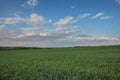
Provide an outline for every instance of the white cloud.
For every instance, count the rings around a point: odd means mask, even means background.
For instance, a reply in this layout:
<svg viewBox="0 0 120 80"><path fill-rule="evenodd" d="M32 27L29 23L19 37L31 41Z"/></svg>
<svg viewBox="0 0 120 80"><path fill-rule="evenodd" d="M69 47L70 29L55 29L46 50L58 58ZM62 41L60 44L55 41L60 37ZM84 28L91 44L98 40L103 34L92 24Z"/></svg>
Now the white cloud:
<svg viewBox="0 0 120 80"><path fill-rule="evenodd" d="M41 26L44 26L46 24L46 21L44 17L36 14L31 14L30 17L27 18L17 17L16 18L7 17L7 18L0 18L0 25L5 25L6 26L6 25L14 25L19 23L22 22L34 26L34 27L41 27ZM51 22L49 21L49 22ZM50 19L49 19L50 20Z"/></svg>
<svg viewBox="0 0 120 80"><path fill-rule="evenodd" d="M85 18L91 15L90 13L83 13L85 14L80 14L79 17L81 19Z"/></svg>
<svg viewBox="0 0 120 80"><path fill-rule="evenodd" d="M100 20L111 19L113 17L111 16L104 16L100 18Z"/></svg>
<svg viewBox="0 0 120 80"><path fill-rule="evenodd" d="M104 14L105 13L101 12L99 13L98 13L94 16L90 19L94 19L102 17Z"/></svg>
<svg viewBox="0 0 120 80"><path fill-rule="evenodd" d="M101 37L78 37L75 39L81 40L85 40L98 41L98 42L101 41L107 41L111 40L109 41L114 40L120 40L118 38L114 38L104 37L99 36Z"/></svg>
<svg viewBox="0 0 120 80"><path fill-rule="evenodd" d="M22 28L24 36L22 37L32 36L36 35L40 32L40 28L38 27L33 27L31 28Z"/></svg>
<svg viewBox="0 0 120 80"><path fill-rule="evenodd" d="M24 35L20 37L25 37L36 36L36 35L40 37L44 37L43 36L47 38L47 37L50 38L55 39L56 37L59 38L67 36L78 32L80 31L76 30L71 29L73 30L70 29L66 29L66 27L54 28L56 29L50 30L42 30L38 27L34 27L30 28L22 28L23 32L22 32Z"/></svg>
<svg viewBox="0 0 120 80"><path fill-rule="evenodd" d="M24 21L24 19L22 18L0 18L0 24L6 24L4 25L9 24L16 24L22 21Z"/></svg>
<svg viewBox="0 0 120 80"><path fill-rule="evenodd" d="M116 1L120 6L120 0L116 0Z"/></svg>
<svg viewBox="0 0 120 80"><path fill-rule="evenodd" d="M106 16L105 14L105 17L103 12L99 12L101 13L98 13L90 19L94 19L99 18L100 20L111 19L113 17L111 16Z"/></svg>
<svg viewBox="0 0 120 80"><path fill-rule="evenodd" d="M67 30L71 30L75 29L75 25L73 25L71 24L75 22L75 19L71 16L67 16L67 17L59 19L55 24L55 26L57 26L56 30L63 30L61 31ZM77 27L78 27L78 26L77 25Z"/></svg>
<svg viewBox="0 0 120 80"><path fill-rule="evenodd" d="M38 3L38 0L25 0L27 1L20 6L22 6L26 8L30 7L34 7L38 5L39 1Z"/></svg>
<svg viewBox="0 0 120 80"><path fill-rule="evenodd" d="M74 18L70 16L67 17L63 18L65 19L58 19L60 20L56 22L55 25L63 27L62 26L64 27L67 26L71 23L72 23Z"/></svg>
<svg viewBox="0 0 120 80"><path fill-rule="evenodd" d="M30 24L34 26L42 26L46 24L45 18L42 16L35 14L31 14L29 19L28 17L26 20L27 25L28 24Z"/></svg>

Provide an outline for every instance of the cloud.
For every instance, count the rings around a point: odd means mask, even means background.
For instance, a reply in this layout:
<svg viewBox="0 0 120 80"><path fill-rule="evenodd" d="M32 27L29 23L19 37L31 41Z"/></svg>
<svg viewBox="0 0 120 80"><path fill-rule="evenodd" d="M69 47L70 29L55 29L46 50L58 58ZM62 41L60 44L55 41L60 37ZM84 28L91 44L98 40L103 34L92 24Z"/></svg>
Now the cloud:
<svg viewBox="0 0 120 80"><path fill-rule="evenodd" d="M28 17L26 20L27 25L28 24L30 24L34 26L42 26L46 24L45 18L42 16L35 14L31 14L29 19Z"/></svg>
<svg viewBox="0 0 120 80"><path fill-rule="evenodd" d="M81 20L82 19L86 18L92 14L89 13L82 13L84 14L80 14L77 18L76 20L75 18L73 22L77 22Z"/></svg>
<svg viewBox="0 0 120 80"><path fill-rule="evenodd" d="M53 21L50 19L49 18L48 23L51 23Z"/></svg>
<svg viewBox="0 0 120 80"><path fill-rule="evenodd" d="M120 6L120 0L116 0L116 1Z"/></svg>
<svg viewBox="0 0 120 80"><path fill-rule="evenodd" d="M5 27L5 25L0 25L0 31L4 29Z"/></svg>
<svg viewBox="0 0 120 80"><path fill-rule="evenodd" d="M104 12L99 12L101 13L98 13L90 19L94 19L99 18L101 20L111 19L112 17L113 16L108 16L104 15Z"/></svg>
<svg viewBox="0 0 120 80"><path fill-rule="evenodd" d="M100 18L100 20L111 19L113 17L111 16L104 16Z"/></svg>
<svg viewBox="0 0 120 80"><path fill-rule="evenodd" d="M46 23L46 21L44 17L33 13L34 14L29 15L31 16L27 18L18 17L14 18L9 17L5 18L0 18L0 25L13 25L17 24L21 22L23 22L27 24L31 25L35 27L39 27L38 26L40 27L45 25Z"/></svg>
<svg viewBox="0 0 120 80"><path fill-rule="evenodd" d="M89 34L82 33L81 31L76 28L80 27L74 24L73 25L75 18L71 16L68 16L64 18L58 19L59 20L55 22L53 26L55 26L55 28L50 30L42 29L41 28L42 25L43 26L48 23L51 23L52 20L51 19L45 20L44 16L43 16L36 14L31 14L29 17L25 18L20 17L16 18L0 18L0 24L1 29L4 29L5 26L9 24L11 25L21 23L19 22L23 22L27 24L32 25L32 26L24 28L23 29L22 27L20 32L6 32L8 31L1 32L0 30L0 45L12 46L20 46L43 47L58 47L63 46L61 47L70 46L81 46L98 45L105 45L116 44L120 44L120 39L115 37L100 36L96 35L96 36ZM91 14L85 13L78 17L82 19L83 19L89 16ZM108 19L107 18L109 17L103 16L102 16L98 18ZM40 27L36 27L39 26L40 26Z"/></svg>
<svg viewBox="0 0 120 80"><path fill-rule="evenodd" d="M103 45L107 45L120 44L120 39L115 37L112 37L93 35L82 33L80 33L82 32L76 29L71 29L67 27L56 27L55 29L49 30L43 30L39 28L41 27L31 27L29 28L22 28L22 32L0 32L0 45L3 46L1 45L12 46L28 46L35 47L33 46L38 47L60 47L81 46L86 46ZM68 21L67 23L69 23Z"/></svg>
<svg viewBox="0 0 120 80"><path fill-rule="evenodd" d="M32 8L38 5L39 1L38 3L38 0L25 0L27 1L20 6L22 6L26 8L30 8L28 7Z"/></svg>
<svg viewBox="0 0 120 80"><path fill-rule="evenodd" d="M64 27L67 26L75 20L72 19L75 19L71 16L69 16L62 19L58 19L60 20L56 22L55 25L58 26Z"/></svg>
<svg viewBox="0 0 120 80"><path fill-rule="evenodd" d="M86 34L81 34L77 35L77 37L90 37L92 35Z"/></svg>
<svg viewBox="0 0 120 80"><path fill-rule="evenodd" d="M13 44L13 43L18 45L20 45L16 43L20 42L24 45L28 45L26 43L27 43L31 44L31 45L35 44L34 42L42 43L43 44L44 42L44 46L46 44L50 45L48 44L51 44L50 41L56 41L56 45L59 41L60 40L64 38L68 38L67 37L76 35L76 33L79 33L79 30L71 29L70 30L69 26L73 26L71 24L73 20L73 17L67 16L69 17L62 18L64 19L59 19L55 24L57 27L55 29L49 30L43 30L39 28L41 27L36 27L22 28L21 31L22 29L21 33L0 33L4 35L1 37L2 41L10 40L9 41L11 42L8 44ZM46 22L45 21L43 17L36 14L30 14L32 15L28 18L24 18L24 22L25 22L31 25L44 25L42 24ZM50 18L48 22L51 22L52 21ZM14 42L11 41L16 41ZM25 44L25 40L26 42ZM6 35L7 34L9 35Z"/></svg>
<svg viewBox="0 0 120 80"><path fill-rule="evenodd" d="M90 19L95 19L103 16L105 14L103 12L99 12L101 13L98 13L94 16Z"/></svg>
<svg viewBox="0 0 120 80"><path fill-rule="evenodd" d="M39 27L32 27L30 28L22 28L22 32L24 35L20 37L25 37L32 36L36 35L41 31Z"/></svg>
<svg viewBox="0 0 120 80"><path fill-rule="evenodd" d="M53 30L46 30L38 31L37 27L36 29L28 28L27 30L27 28L23 30L25 30L25 34L24 32L20 33L14 32L4 33L0 33L0 45L3 46L1 45L12 46L28 46L35 47L33 46L38 47L62 47L60 46L64 47L77 46L87 46L104 45L111 45L120 44L120 39L118 38L113 38L115 37L111 38L106 36L95 36L87 34L83 34L83 33L78 36L73 35L78 33L78 31L74 30L64 31L55 29ZM29 32L36 32L36 34L31 34L33 33L29 34L31 33ZM27 35L27 33L28 31L29 33L28 33L29 35Z"/></svg>
<svg viewBox="0 0 120 80"><path fill-rule="evenodd" d="M88 37L84 36L86 37L78 37L75 39L82 40L87 40L99 42L102 41L107 41L116 40L120 40L117 38L112 38L100 36L96 37L91 36L93 37Z"/></svg>
<svg viewBox="0 0 120 80"><path fill-rule="evenodd" d="M83 13L85 14L80 14L79 17L81 19L85 18L91 15L90 13Z"/></svg>
<svg viewBox="0 0 120 80"><path fill-rule="evenodd" d="M36 35L40 37L46 37L47 38L48 37L48 38L56 39L56 38L62 38L66 36L66 37L69 35L79 32L79 30L69 29L65 27L65 28L64 27L61 27L61 28L56 28L52 30L41 30L39 27L32 27L32 28L22 28L22 33L24 33L22 34L23 36L21 36L21 39L22 37L30 37L30 36L36 36ZM24 34L24 35L23 34ZM20 38L20 37L19 38Z"/></svg>
<svg viewBox="0 0 120 80"><path fill-rule="evenodd" d="M24 19L22 18L0 18L0 24L6 24L4 25L9 24L16 24L22 21L24 21Z"/></svg>
<svg viewBox="0 0 120 80"><path fill-rule="evenodd" d="M33 46L38 47L62 47L79 46L88 46L103 45L107 45L120 44L120 39L115 37L111 37L94 35L89 34L81 33L82 32L76 29L70 29L65 27L61 27L50 30L41 30L40 27L32 27L30 28L22 28L22 32L0 32L0 45L3 46L1 45L12 46L28 46L35 47Z"/></svg>

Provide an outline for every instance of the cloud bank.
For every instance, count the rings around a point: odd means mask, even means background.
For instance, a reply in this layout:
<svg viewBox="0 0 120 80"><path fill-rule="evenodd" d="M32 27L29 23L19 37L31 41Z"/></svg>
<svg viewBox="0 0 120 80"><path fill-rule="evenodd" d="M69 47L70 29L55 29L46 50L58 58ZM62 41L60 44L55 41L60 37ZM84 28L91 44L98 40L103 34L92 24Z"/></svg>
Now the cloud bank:
<svg viewBox="0 0 120 80"><path fill-rule="evenodd" d="M12 31L14 32L8 31L0 31L0 46L23 46L40 47L62 47L79 46L86 46L103 45L111 45L120 44L120 38L115 37L101 36L83 33L82 34L82 30L80 30L76 29L80 26L73 24L79 22L79 20L84 19L88 17L92 16L91 18L93 19L97 19L98 18L102 20L113 18L110 16L105 16L104 13L100 12L93 16L90 13L85 13L81 14L76 18L75 18L71 16L67 16L63 18L61 18L54 22L52 22L52 19L46 19L45 17L34 13L30 15L31 16L25 18L23 17L16 17L12 18L10 17L4 18L0 18L0 30L2 30L6 28L6 26L11 25L16 25L22 23L23 23L30 26L31 27L22 27L20 28L20 32L18 32ZM45 28L47 24L51 24L49 25L56 27L50 30L48 29L44 29L40 28L43 27Z"/></svg>

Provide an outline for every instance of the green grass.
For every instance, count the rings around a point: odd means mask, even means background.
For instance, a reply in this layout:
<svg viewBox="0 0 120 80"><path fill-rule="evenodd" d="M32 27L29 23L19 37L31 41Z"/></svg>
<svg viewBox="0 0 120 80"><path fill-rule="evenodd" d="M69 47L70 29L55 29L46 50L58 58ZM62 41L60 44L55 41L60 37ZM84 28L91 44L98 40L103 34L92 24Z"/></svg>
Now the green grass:
<svg viewBox="0 0 120 80"><path fill-rule="evenodd" d="M120 46L111 46L105 47L88 47L70 48L62 48L44 49L33 49L15 50L1 50L0 53L0 80L120 80Z"/></svg>

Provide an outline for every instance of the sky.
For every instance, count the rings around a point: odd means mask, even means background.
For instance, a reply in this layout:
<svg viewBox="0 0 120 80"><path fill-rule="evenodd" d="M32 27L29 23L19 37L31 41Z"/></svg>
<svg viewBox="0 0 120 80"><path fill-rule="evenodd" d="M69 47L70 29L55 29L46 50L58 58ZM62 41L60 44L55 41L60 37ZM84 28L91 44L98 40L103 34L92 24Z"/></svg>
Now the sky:
<svg viewBox="0 0 120 80"><path fill-rule="evenodd" d="M112 45L120 45L120 0L0 0L0 46L17 46L38 47L64 47L83 46L91 46Z"/></svg>

